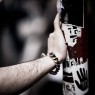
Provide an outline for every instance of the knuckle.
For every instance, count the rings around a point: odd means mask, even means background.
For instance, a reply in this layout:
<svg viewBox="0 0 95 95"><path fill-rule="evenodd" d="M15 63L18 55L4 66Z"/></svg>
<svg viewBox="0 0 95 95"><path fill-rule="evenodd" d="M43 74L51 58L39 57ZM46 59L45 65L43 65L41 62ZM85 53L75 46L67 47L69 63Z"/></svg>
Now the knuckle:
<svg viewBox="0 0 95 95"><path fill-rule="evenodd" d="M48 36L51 37L52 37L54 33L52 33Z"/></svg>

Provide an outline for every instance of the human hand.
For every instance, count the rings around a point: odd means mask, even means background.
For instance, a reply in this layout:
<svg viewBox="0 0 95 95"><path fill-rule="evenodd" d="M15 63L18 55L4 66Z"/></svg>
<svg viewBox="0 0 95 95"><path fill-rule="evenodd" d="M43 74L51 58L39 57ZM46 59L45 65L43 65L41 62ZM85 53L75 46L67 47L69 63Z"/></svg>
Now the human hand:
<svg viewBox="0 0 95 95"><path fill-rule="evenodd" d="M80 90L85 91L87 89L88 85L86 84L88 84L87 77L87 70L86 70L83 68L84 69L80 68L80 74L78 70L77 73L77 74L80 81L80 84L76 79L75 82L77 86Z"/></svg>
<svg viewBox="0 0 95 95"><path fill-rule="evenodd" d="M66 56L67 48L63 34L60 28L60 23L59 14L57 14L54 22L54 29L55 29L53 33L51 33L48 39L48 53L46 54L49 54L51 52L55 53L56 57L57 56L59 60L60 61L64 60Z"/></svg>

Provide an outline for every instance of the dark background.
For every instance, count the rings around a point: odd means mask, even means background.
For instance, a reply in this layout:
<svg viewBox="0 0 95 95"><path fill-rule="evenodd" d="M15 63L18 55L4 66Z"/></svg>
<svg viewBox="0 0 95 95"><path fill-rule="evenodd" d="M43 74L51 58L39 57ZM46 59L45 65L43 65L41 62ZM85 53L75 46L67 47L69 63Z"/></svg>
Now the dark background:
<svg viewBox="0 0 95 95"><path fill-rule="evenodd" d="M89 81L90 91L89 95L95 95L95 6L94 8L95 5L94 0L88 0L88 5L87 3L88 7L87 6L88 10L88 24L87 22L88 26L88 30L89 42L88 46L89 48Z"/></svg>

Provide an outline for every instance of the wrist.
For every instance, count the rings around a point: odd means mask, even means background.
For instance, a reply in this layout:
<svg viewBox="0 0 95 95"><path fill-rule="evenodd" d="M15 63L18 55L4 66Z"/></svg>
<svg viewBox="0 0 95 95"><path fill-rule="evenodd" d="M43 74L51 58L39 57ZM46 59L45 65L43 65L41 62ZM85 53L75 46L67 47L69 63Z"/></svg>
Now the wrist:
<svg viewBox="0 0 95 95"><path fill-rule="evenodd" d="M48 63L52 64L53 68L56 64L50 57L50 56L47 55L43 57L47 58L46 59Z"/></svg>
<svg viewBox="0 0 95 95"><path fill-rule="evenodd" d="M45 55L43 52L41 55L41 57L45 57L48 62L53 63L54 67L56 64L49 55L50 54Z"/></svg>
<svg viewBox="0 0 95 95"><path fill-rule="evenodd" d="M49 73L55 75L59 72L60 68L60 63L58 59L54 53L52 52L51 52L48 54L47 55L51 60L52 58L52 60L55 64L55 68ZM45 57L46 56L43 52L42 55L42 57Z"/></svg>
<svg viewBox="0 0 95 95"><path fill-rule="evenodd" d="M60 61L61 63L62 59L59 54L54 52L54 53L58 59L59 63ZM47 55L48 56L50 57L50 52L48 52Z"/></svg>

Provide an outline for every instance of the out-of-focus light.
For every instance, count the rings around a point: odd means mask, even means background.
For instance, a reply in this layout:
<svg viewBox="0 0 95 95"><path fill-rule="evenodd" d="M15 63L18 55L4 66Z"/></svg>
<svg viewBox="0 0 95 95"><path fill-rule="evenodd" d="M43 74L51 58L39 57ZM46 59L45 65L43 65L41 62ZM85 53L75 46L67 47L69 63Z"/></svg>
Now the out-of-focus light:
<svg viewBox="0 0 95 95"><path fill-rule="evenodd" d="M3 1L1 0L0 0L1 3Z"/></svg>

